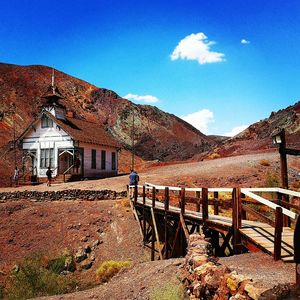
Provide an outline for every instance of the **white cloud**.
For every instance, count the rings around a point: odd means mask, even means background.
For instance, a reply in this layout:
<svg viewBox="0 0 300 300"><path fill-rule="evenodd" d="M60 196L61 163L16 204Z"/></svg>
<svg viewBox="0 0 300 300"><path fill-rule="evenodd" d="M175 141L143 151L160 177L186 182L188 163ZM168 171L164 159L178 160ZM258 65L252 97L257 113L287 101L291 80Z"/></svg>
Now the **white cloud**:
<svg viewBox="0 0 300 300"><path fill-rule="evenodd" d="M130 93L124 96L123 97L123 98L134 101L149 103L154 103L159 102L159 99L157 97L150 95L138 95Z"/></svg>
<svg viewBox="0 0 300 300"><path fill-rule="evenodd" d="M214 117L213 112L208 109L203 109L201 110L181 117L181 119L182 119L189 123L202 132L202 133L207 134L209 133L208 126L209 123L213 123L214 121Z"/></svg>
<svg viewBox="0 0 300 300"><path fill-rule="evenodd" d="M250 41L246 40L247 39L242 39L241 42L243 44L250 44Z"/></svg>
<svg viewBox="0 0 300 300"><path fill-rule="evenodd" d="M183 59L192 60L196 60L200 64L213 63L225 61L225 55L222 53L210 51L210 47L216 43L212 41L209 41L204 33L200 32L201 33L192 34L187 36L180 41L171 55L171 60Z"/></svg>
<svg viewBox="0 0 300 300"><path fill-rule="evenodd" d="M230 131L222 135L232 137L236 135L244 130L250 126L248 125L240 125L242 126L237 126L235 127Z"/></svg>

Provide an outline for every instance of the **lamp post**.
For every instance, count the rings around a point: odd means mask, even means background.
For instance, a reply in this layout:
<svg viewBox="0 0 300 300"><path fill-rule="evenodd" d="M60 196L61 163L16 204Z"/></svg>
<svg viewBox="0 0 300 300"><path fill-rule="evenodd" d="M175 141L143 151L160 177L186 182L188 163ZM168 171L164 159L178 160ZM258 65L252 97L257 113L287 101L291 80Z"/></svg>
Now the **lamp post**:
<svg viewBox="0 0 300 300"><path fill-rule="evenodd" d="M281 178L282 188L288 189L288 179L287 160L287 155L291 155L298 156L300 155L300 150L294 149L286 148L286 145L285 130L283 129L273 136L272 137L273 144L278 145L279 147L280 158L281 170Z"/></svg>
<svg viewBox="0 0 300 300"><path fill-rule="evenodd" d="M276 134L272 137L273 143L274 144L279 146L280 159L281 173L281 182L282 188L288 189L288 177L287 162L286 143L285 134L285 130L283 129L278 133Z"/></svg>
<svg viewBox="0 0 300 300"><path fill-rule="evenodd" d="M281 179L283 188L288 189L288 183L287 160L287 154L296 156L300 155L300 150L286 148L285 130L283 129L272 137L273 144L279 145L279 149L281 166ZM300 248L299 244L300 234L300 220L298 216L294 233L294 260L296 264L296 284L300 286ZM285 218L284 221L284 226L290 226L290 220ZM288 198L284 200L288 203ZM285 193L284 196L288 196Z"/></svg>
<svg viewBox="0 0 300 300"><path fill-rule="evenodd" d="M134 141L135 137L135 118L134 111L132 111L132 157L131 166L131 170L134 170L135 164L135 145Z"/></svg>

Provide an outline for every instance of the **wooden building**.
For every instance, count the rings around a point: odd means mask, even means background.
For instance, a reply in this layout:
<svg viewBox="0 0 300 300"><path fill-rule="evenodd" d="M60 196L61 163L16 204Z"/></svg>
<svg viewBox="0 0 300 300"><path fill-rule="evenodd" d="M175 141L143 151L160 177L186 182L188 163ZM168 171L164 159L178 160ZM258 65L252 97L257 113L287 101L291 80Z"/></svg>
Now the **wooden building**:
<svg viewBox="0 0 300 300"><path fill-rule="evenodd" d="M49 87L47 93L43 96L45 102L39 115L28 127L24 132L19 139L23 150L23 168L24 174L29 174L34 178L39 178L46 177L47 168L50 167L53 172L53 176L57 176L61 175L71 177L98 178L118 175L118 151L121 147L116 140L104 129L102 125L75 118L73 113L67 112L65 107L58 101L63 97L54 83L54 74L52 77L52 83Z"/></svg>

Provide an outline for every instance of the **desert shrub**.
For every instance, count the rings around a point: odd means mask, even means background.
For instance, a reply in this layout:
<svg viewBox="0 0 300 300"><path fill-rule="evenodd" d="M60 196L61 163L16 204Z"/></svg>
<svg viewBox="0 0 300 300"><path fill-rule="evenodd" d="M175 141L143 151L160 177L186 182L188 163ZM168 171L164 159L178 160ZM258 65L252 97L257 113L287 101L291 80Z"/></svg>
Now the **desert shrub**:
<svg viewBox="0 0 300 300"><path fill-rule="evenodd" d="M279 180L276 174L268 172L266 178L266 184L265 182L266 187L279 187L280 185Z"/></svg>
<svg viewBox="0 0 300 300"><path fill-rule="evenodd" d="M43 265L44 263L43 261L44 257L38 256L34 258L27 258L12 275L10 287L9 287L7 292L8 296L8 299L25 299L37 297L42 296L46 296L50 295L61 294L73 291L77 285L77 282L71 280L64 276L56 274L62 263L57 264L54 269L54 265L48 269ZM55 270L56 272L52 271Z"/></svg>
<svg viewBox="0 0 300 300"><path fill-rule="evenodd" d="M180 300L185 299L185 294L183 286L178 284L179 285L177 285L169 283L165 285L164 286L155 288L150 291L150 300Z"/></svg>
<svg viewBox="0 0 300 300"><path fill-rule="evenodd" d="M222 156L218 153L214 152L208 155L208 159L216 159L221 157Z"/></svg>
<svg viewBox="0 0 300 300"><path fill-rule="evenodd" d="M270 166L270 162L268 160L264 159L263 159L259 161L259 164L263 166Z"/></svg>
<svg viewBox="0 0 300 300"><path fill-rule="evenodd" d="M131 261L116 261L110 260L108 261L104 261L96 271L97 278L98 278L100 282L106 282L120 271L121 269L126 268L131 266Z"/></svg>
<svg viewBox="0 0 300 300"><path fill-rule="evenodd" d="M58 257L50 259L47 264L46 267L47 269L56 274L60 274L64 271L71 271L71 272L75 271L76 267L74 257L70 254L66 253Z"/></svg>
<svg viewBox="0 0 300 300"><path fill-rule="evenodd" d="M121 207L130 208L131 206L130 207L130 203L129 199L122 199L118 201L117 204L121 206Z"/></svg>

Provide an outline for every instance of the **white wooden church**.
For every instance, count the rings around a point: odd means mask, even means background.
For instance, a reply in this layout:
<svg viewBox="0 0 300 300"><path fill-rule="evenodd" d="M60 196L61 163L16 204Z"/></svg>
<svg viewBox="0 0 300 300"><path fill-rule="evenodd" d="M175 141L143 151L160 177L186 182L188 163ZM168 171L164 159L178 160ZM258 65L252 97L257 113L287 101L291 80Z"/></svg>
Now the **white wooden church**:
<svg viewBox="0 0 300 300"><path fill-rule="evenodd" d="M63 98L59 90L54 83L54 73L52 76L52 83L49 87L47 93L42 97L46 100L39 116L28 127L24 132L19 139L21 143L23 151L23 173L31 173L32 178L41 178L46 177L46 172L49 166L53 172L53 176L69 174L71 176L89 178L89 177L98 178L118 175L118 153L120 146L116 140L99 124L86 121L75 118L73 113L66 111L66 107L59 103L59 99Z"/></svg>

